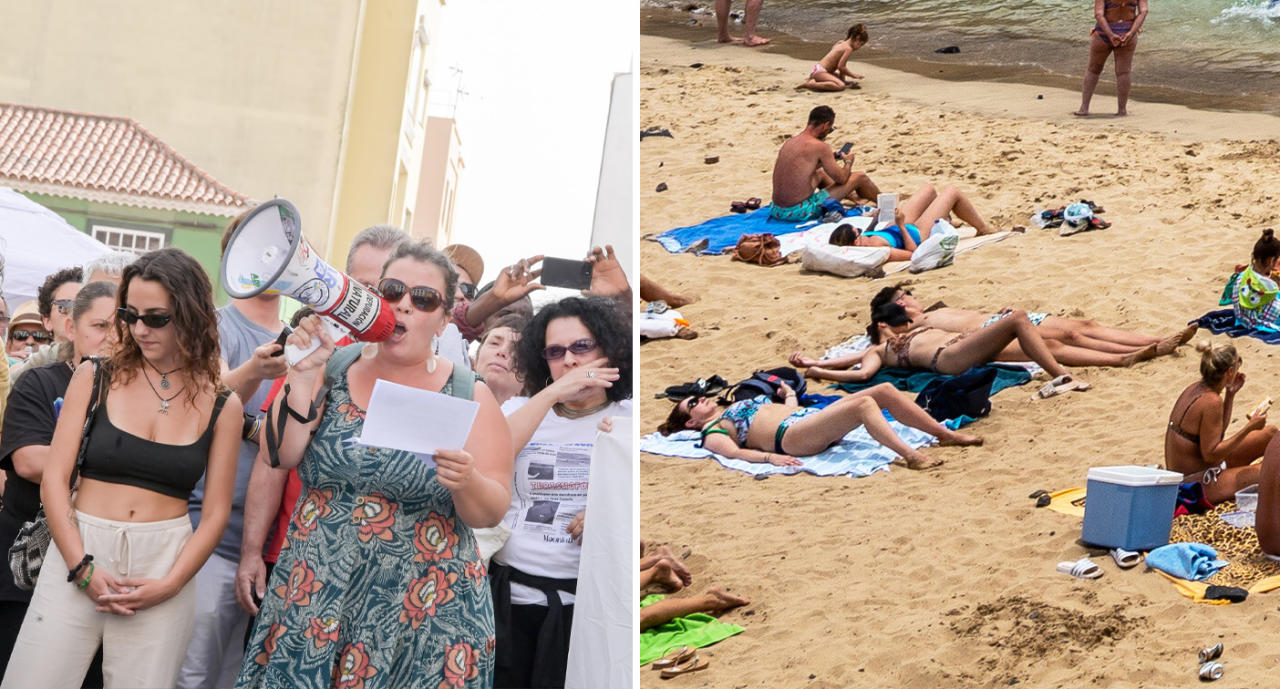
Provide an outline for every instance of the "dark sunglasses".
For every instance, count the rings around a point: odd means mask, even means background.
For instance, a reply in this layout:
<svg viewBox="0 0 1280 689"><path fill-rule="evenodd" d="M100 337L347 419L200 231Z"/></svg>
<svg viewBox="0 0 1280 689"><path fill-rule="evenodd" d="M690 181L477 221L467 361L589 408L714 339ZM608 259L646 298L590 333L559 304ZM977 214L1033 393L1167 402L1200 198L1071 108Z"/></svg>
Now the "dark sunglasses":
<svg viewBox="0 0 1280 689"><path fill-rule="evenodd" d="M576 355L582 355L593 351L597 345L594 339L582 339L572 343L566 347L559 345L549 346L542 351L543 358L548 361L557 360L563 358L566 352L571 352Z"/></svg>
<svg viewBox="0 0 1280 689"><path fill-rule="evenodd" d="M130 326L136 325L140 320L146 327L155 329L164 327L172 321L172 314L158 314L154 313L142 314L138 314L131 311L126 308L117 307L117 318Z"/></svg>
<svg viewBox="0 0 1280 689"><path fill-rule="evenodd" d="M477 293L477 287L473 284L459 282L458 287L465 298L469 300L474 300Z"/></svg>
<svg viewBox="0 0 1280 689"><path fill-rule="evenodd" d="M413 306L422 312L432 312L444 303L441 294L433 288L426 286L416 286L411 288L395 278L384 278L378 285L378 292L391 304L397 303L408 293Z"/></svg>
<svg viewBox="0 0 1280 689"><path fill-rule="evenodd" d="M45 343L49 342L54 338L51 332L43 330L30 330L23 329L19 330L13 330L9 332L12 340L25 340L29 338L33 339L39 343Z"/></svg>
<svg viewBox="0 0 1280 689"><path fill-rule="evenodd" d="M73 300L69 299L62 299L58 300L54 300L52 303L58 310L61 315L68 315L71 313L73 305Z"/></svg>

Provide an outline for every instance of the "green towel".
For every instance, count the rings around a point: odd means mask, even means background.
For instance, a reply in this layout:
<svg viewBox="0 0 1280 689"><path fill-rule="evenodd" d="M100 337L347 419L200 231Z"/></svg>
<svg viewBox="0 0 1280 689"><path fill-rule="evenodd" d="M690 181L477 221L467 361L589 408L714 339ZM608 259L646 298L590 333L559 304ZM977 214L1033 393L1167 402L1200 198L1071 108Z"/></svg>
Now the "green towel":
<svg viewBox="0 0 1280 689"><path fill-rule="evenodd" d="M644 665L660 658L669 651L680 646L705 647L737 634L745 631L743 627L721 622L711 616L701 613L695 613L687 616L675 618L665 623L643 631L640 635L640 664ZM663 595L653 594L645 597L640 604L642 608L663 599Z"/></svg>

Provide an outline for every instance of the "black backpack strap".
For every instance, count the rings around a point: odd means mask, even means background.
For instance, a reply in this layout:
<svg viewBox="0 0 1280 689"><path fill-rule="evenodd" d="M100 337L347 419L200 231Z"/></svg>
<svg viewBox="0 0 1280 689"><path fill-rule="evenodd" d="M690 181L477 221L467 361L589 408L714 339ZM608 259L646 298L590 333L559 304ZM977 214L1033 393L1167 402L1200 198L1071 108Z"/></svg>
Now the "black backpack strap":
<svg viewBox="0 0 1280 689"><path fill-rule="evenodd" d="M315 420L319 407L323 404L336 377L353 363L360 355L363 349L363 344L357 342L335 350L326 363L325 370L325 382L321 387L317 396L311 403L307 411L307 416L303 417L287 405L287 398L291 390L287 384L283 387L279 401L279 409L275 420L271 419L269 412L266 421L266 436L269 462L273 469L280 466L279 447L287 420L290 416L301 423L306 424Z"/></svg>

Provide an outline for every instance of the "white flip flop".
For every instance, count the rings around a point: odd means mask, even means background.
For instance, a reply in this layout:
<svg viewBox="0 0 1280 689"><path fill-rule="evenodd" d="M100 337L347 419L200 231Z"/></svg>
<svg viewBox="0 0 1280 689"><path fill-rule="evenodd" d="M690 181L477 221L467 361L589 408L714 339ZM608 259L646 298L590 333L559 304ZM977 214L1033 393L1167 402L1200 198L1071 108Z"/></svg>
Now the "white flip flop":
<svg viewBox="0 0 1280 689"><path fill-rule="evenodd" d="M1120 548L1113 548L1108 552L1117 565L1122 569L1129 569L1138 565L1142 559L1141 553L1136 551L1130 551Z"/></svg>
<svg viewBox="0 0 1280 689"><path fill-rule="evenodd" d="M1032 399L1046 399L1064 393L1071 391L1083 391L1087 390L1091 387L1089 383L1075 379L1069 374L1063 374L1046 383L1040 388Z"/></svg>
<svg viewBox="0 0 1280 689"><path fill-rule="evenodd" d="M1086 579L1096 579L1102 576L1103 572L1099 566L1086 557L1084 557L1074 562L1067 561L1058 563L1057 570L1065 574L1069 574L1077 578Z"/></svg>

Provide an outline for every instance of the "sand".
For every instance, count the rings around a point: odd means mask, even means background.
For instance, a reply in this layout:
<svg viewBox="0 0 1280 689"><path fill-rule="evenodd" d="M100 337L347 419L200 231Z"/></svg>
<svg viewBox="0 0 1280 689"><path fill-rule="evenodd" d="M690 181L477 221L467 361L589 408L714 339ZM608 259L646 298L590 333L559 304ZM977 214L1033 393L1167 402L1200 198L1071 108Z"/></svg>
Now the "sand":
<svg viewBox="0 0 1280 689"><path fill-rule="evenodd" d="M716 373L735 381L755 369L781 365L796 348L814 355L865 327L870 296L893 280L908 280L923 302L993 310L1008 306L1096 320L1145 333L1168 334L1216 306L1225 278L1248 254L1261 229L1276 223L1280 184L1278 120L1264 115L1193 111L1176 106L1132 102L1130 118L1073 118L1078 93L1011 84L941 82L864 65L864 89L828 95L794 91L810 63L737 47L641 36L640 127L667 126L675 138L645 138L640 144L641 234L656 233L723 214L732 200L769 196L771 167L780 142L801 129L809 108L827 103L837 110L835 142L855 141L859 164L886 190L907 194L923 183L960 185L995 226L1025 225L1033 209L1087 198L1105 206L1112 228L1068 237L1040 229L964 254L948 269L876 280L808 274L795 264L765 269L719 258L669 254L654 242L641 241L641 272L700 301L682 309L700 335L695 341L663 340L641 346L641 432L653 431L670 407L653 394L670 385ZM702 687L1160 687L1196 685L1196 650L1222 640L1229 686L1273 684L1280 651L1269 643L1280 594L1258 595L1234 607L1194 605L1154 572L1118 569L1103 555L1104 578L1086 583L1055 572L1055 563L1082 557L1079 520L1032 506L1030 491L1082 485L1089 466L1162 463L1162 433L1176 395L1197 377L1198 355L1186 346L1180 353L1125 369L1075 369L1094 389L1031 403L1029 385L995 396L992 413L967 429L986 438L986 447L932 449L947 465L933 472L892 471L861 479L790 476L757 481L711 462L642 455L640 536L686 554L694 575L693 594L717 585L749 598L752 605L723 615L748 631L701 652L711 667L674 683ZM1280 395L1277 347L1237 339L1248 377L1231 432L1258 398ZM643 668L641 686L669 686ZM1095 112L1114 108L1114 99L1098 97Z"/></svg>

